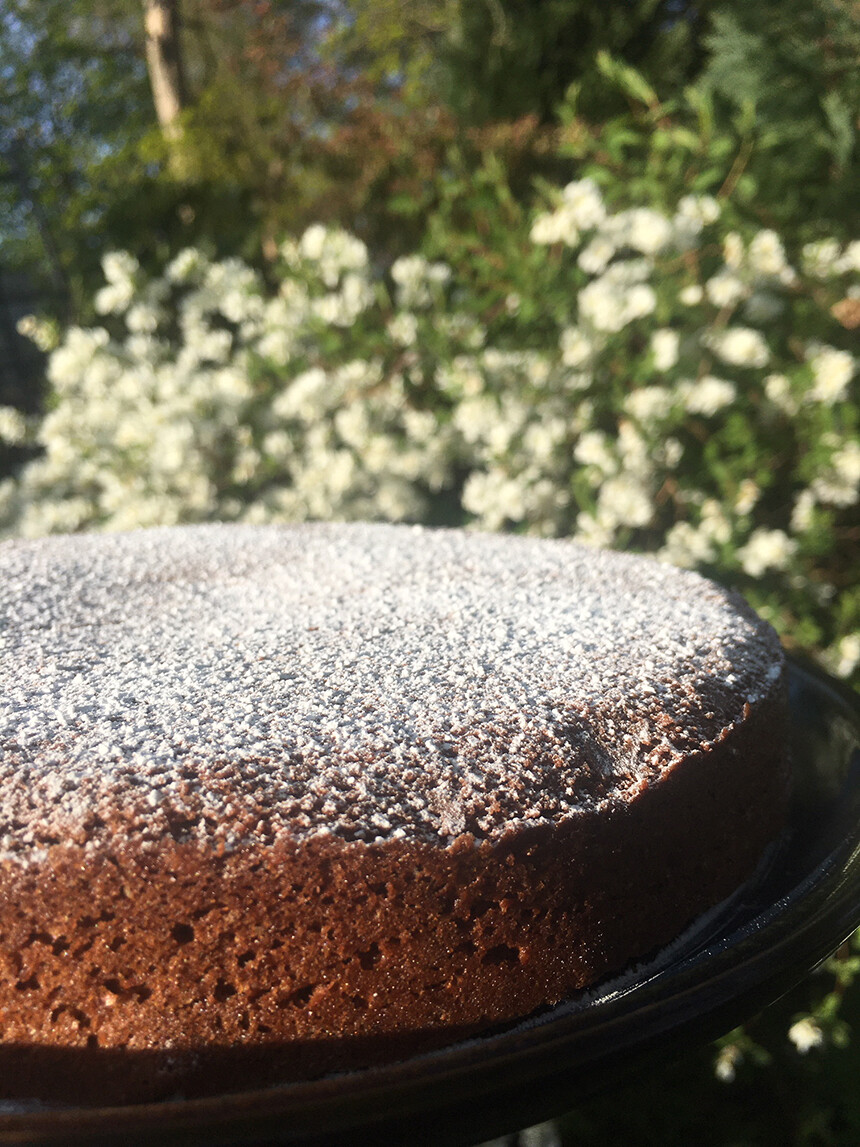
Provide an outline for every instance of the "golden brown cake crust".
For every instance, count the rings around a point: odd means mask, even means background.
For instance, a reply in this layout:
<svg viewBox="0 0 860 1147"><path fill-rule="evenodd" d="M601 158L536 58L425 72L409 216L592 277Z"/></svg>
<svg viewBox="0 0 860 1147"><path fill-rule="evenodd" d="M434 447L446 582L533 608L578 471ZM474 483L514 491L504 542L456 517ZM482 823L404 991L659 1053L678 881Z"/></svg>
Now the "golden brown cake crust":
<svg viewBox="0 0 860 1147"><path fill-rule="evenodd" d="M394 625L395 576L432 564L436 583L446 563L460 562L459 581L479 585L478 606L495 578L508 596L492 685L475 694L476 671L442 697L454 716L441 730L436 709L389 713L381 730L371 710L343 712L338 737L323 738L331 712L305 714L302 687L294 686L293 739L274 763L265 753L209 753L205 729L185 753L146 754L147 737L191 741L189 730L147 717L100 752L116 701L78 682L81 721L64 740L15 736L12 674L38 639L45 663L89 655L88 637L114 670L135 617L119 619L112 646L96 621L72 651L79 612L25 615L3 650L9 717L2 756L0 886L0 1075L5 1093L83 1102L124 1101L238 1087L372 1063L448 1042L551 1005L666 943L745 879L783 823L787 779L781 659L773 633L741 603L693 576L608 554L595 559L569 545L368 527L322 527L280 531L165 531L113 540L77 539L8 548L5 561L38 587L42 561L68 593L72 567L82 595L92 568L113 571L100 600L82 602L84 614L116 602L131 552L138 582L158 568L157 595L183 570L239 552L271 552L227 587L229 594L270 580L274 553L287 565L310 546L372 557L362 579L388 577L389 595L376 599ZM528 612L550 662L538 695L552 694L551 677L570 690L570 663L581 676L583 657L597 665L596 678L536 726L492 699L534 689L540 651L533 641L516 675L505 677L518 620ZM363 642L380 617L343 603L317 614L305 580L285 615L303 610L303 639L310 621L351 620ZM604 648L581 650L592 639L559 618L558 595L587 596L582 570L597 563L590 611ZM300 654L294 631L284 624L243 645L293 671ZM638 612L637 625L653 629L637 645L618 618L638 594L664 603ZM198 570L180 602L192 632L204 614L186 614L218 579ZM178 682L158 700L166 714L192 712ZM670 618L711 627L661 638L668 592ZM439 596L413 585L432 626L440 627ZM347 711L385 667L378 657L347 700ZM494 652L472 635L451 657ZM651 675L637 697L627 695L645 660ZM619 655L623 639L628 656L623 673L599 664ZM229 672L222 668L227 710L236 705ZM408 723L413 737L400 736L395 763L391 731ZM525 577L530 569L545 592L535 599ZM484 726L464 727L472 710L486 713ZM341 647L360 648L357 637L341 631ZM419 651L430 629L419 626L412 646ZM40 693L32 669L23 692ZM265 711L270 727L290 713ZM55 696L50 676L40 704ZM201 701L217 715L218 695ZM430 710L436 739L424 736ZM89 663L90 682L105 667Z"/></svg>

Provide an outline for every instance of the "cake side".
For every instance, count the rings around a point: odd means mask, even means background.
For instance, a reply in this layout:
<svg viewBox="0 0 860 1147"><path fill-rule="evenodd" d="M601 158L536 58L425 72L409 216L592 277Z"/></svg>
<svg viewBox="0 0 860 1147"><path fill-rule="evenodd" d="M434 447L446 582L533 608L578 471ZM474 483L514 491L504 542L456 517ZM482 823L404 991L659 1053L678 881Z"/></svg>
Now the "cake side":
<svg viewBox="0 0 860 1147"><path fill-rule="evenodd" d="M511 832L493 844L464 836L443 850L421 843L366 844L321 835L299 845L250 846L214 856L192 843L171 842L165 849L98 855L80 846L56 845L39 865L8 862L0 875L7 894L1 914L0 1013L5 1017L0 1059L2 1094L81 1103L137 1102L184 1094L207 1094L379 1063L450 1043L550 1006L669 942L698 914L736 890L782 827L786 794L783 707L775 694L719 745L690 757L607 815L589 809L563 823Z"/></svg>

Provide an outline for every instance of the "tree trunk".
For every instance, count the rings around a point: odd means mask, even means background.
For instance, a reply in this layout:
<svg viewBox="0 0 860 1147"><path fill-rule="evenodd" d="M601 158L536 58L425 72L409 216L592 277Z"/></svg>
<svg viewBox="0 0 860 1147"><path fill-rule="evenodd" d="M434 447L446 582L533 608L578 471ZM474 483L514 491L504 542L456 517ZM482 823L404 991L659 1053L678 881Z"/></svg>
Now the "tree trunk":
<svg viewBox="0 0 860 1147"><path fill-rule="evenodd" d="M179 0L143 0L146 59L157 119L169 144L176 145L181 141L182 131L180 116L186 105L186 98L179 31L180 22L179 9Z"/></svg>

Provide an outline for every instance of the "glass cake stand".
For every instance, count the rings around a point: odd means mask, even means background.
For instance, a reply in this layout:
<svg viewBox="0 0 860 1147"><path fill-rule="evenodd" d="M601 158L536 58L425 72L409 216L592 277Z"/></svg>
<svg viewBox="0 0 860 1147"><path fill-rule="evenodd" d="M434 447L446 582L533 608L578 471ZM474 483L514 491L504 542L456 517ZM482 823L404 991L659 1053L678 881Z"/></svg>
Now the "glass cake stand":
<svg viewBox="0 0 860 1147"><path fill-rule="evenodd" d="M0 1105L0 1144L184 1145L401 1143L461 1147L563 1114L607 1080L617 1085L629 1070L658 1055L668 1057L689 1046L715 1038L774 1001L826 958L860 923L860 699L815 668L791 660L789 674L793 736L794 797L788 828L750 883L651 962L629 970L625 976L516 1026L384 1067L212 1098L123 1107L38 1109Z"/></svg>

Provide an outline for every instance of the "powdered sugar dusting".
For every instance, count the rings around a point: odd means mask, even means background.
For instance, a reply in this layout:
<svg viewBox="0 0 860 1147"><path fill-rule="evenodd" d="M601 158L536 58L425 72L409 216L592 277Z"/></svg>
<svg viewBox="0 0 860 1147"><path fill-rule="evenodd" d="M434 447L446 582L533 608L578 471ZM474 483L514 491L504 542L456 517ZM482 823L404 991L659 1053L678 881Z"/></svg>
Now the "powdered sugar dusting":
<svg viewBox="0 0 860 1147"><path fill-rule="evenodd" d="M567 816L601 801L624 799L690 751L714 743L777 683L783 662L775 634L736 598L693 574L627 555L592 551L567 542L379 525L314 524L291 527L193 526L111 535L62 537L0 544L0 850L23 858L62 840L93 841L107 833L155 842L165 835L229 846L323 832L366 842L400 837L448 843L464 832L494 840L513 825Z"/></svg>

